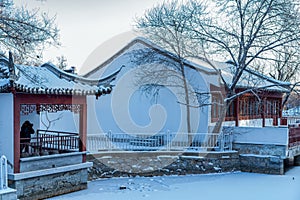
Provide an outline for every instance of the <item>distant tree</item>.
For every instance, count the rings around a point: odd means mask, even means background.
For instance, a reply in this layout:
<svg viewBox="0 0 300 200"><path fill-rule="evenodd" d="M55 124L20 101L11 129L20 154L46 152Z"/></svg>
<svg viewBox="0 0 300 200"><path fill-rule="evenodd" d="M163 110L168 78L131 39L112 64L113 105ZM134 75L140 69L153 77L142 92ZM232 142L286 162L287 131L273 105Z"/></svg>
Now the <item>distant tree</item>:
<svg viewBox="0 0 300 200"><path fill-rule="evenodd" d="M289 109L297 107L300 107L300 100L299 102L300 96L300 91L298 90L294 90L291 94L291 95L286 105L286 108Z"/></svg>
<svg viewBox="0 0 300 200"><path fill-rule="evenodd" d="M276 58L277 59L270 63L271 65L271 69L269 73L270 76L275 79L283 81L291 82L295 83L300 81L299 74L300 76L300 44L296 45L298 46L292 47L286 47L284 46L283 48L273 52L274 54L274 58Z"/></svg>
<svg viewBox="0 0 300 200"><path fill-rule="evenodd" d="M44 63L43 62L42 58L43 60L42 52L34 52L37 54L39 53L40 55L32 55L32 53L30 54L24 54L16 50L12 52L14 60L14 63L25 65L32 66L39 66Z"/></svg>
<svg viewBox="0 0 300 200"><path fill-rule="evenodd" d="M179 55L190 55L188 57L195 57L206 60L213 67L219 72L225 88L227 92L224 101L221 114L213 132L219 132L227 110L231 102L239 96L247 92L253 92L264 88L257 88L253 87L241 93L236 93L236 88L246 68L253 68L258 61L267 61L275 58L273 52L278 52L284 46L291 47L300 40L300 24L299 11L294 1L290 0L228 0L196 1L180 2L177 1L165 2L147 11L144 16L137 20L137 29L142 32L145 36L154 42L159 44L164 43L163 47L173 43L179 45L184 52ZM231 81L225 81L222 74L212 62L209 61L216 58L226 61L230 60L232 64L231 72L233 75ZM178 48L167 48L177 56ZM166 32L174 37L165 36L165 40L161 39Z"/></svg>
<svg viewBox="0 0 300 200"><path fill-rule="evenodd" d="M14 5L12 0L2 0L0 3L0 47L1 51L11 51L18 55L16 61L18 62L22 62L29 59L35 60L39 60L41 57L41 53L47 46L52 45L59 45L58 39L58 35L59 31L55 23L55 17L49 17L47 13L42 13L38 10L29 10L24 7L19 8Z"/></svg>
<svg viewBox="0 0 300 200"><path fill-rule="evenodd" d="M61 69L64 70L66 69L67 65L67 58L63 55L56 57L57 58L57 62L56 66Z"/></svg>
<svg viewBox="0 0 300 200"><path fill-rule="evenodd" d="M286 81L291 83L290 91L285 95L282 104L283 107L289 107L291 103L295 101L295 96L299 93L297 89L299 87L300 83L300 77L299 79L300 71L300 44L294 44L296 45L285 47L287 46L283 46L282 49L273 52L274 56L275 59L270 61L270 64L271 68L269 74L272 78L283 81Z"/></svg>

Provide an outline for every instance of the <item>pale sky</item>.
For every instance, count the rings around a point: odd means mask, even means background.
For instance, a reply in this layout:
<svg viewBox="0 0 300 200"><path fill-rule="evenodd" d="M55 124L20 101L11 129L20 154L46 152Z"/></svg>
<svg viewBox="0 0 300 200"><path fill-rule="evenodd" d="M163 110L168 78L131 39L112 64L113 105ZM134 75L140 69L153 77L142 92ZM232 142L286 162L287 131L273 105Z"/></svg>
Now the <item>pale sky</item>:
<svg viewBox="0 0 300 200"><path fill-rule="evenodd" d="M138 16L142 16L145 11L163 0L14 0L16 5L27 5L28 8L38 8L44 12L48 12L50 16L56 15L58 26L60 30L60 41L63 45L59 49L55 48L51 48L44 53L44 61L46 62L52 59L52 60L56 61L56 57L62 55L66 56L67 60L68 66L75 66L79 69L90 54L104 42L117 35L131 30L134 23L134 18Z"/></svg>

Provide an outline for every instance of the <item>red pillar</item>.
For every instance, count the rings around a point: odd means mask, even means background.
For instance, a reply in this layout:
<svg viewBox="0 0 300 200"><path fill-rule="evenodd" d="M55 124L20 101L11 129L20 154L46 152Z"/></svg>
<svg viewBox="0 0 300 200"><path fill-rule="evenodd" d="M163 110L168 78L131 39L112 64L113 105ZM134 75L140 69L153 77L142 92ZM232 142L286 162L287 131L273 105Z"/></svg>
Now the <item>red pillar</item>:
<svg viewBox="0 0 300 200"><path fill-rule="evenodd" d="M282 102L283 104L282 99L283 98L280 98L279 103L279 108L278 113L279 111L278 115L280 123L279 125L282 125L284 124L281 124L282 118L282 113L283 109Z"/></svg>
<svg viewBox="0 0 300 200"><path fill-rule="evenodd" d="M239 97L237 97L236 102L234 106L235 106L235 126L238 127L239 125L239 106L240 108L239 103Z"/></svg>
<svg viewBox="0 0 300 200"><path fill-rule="evenodd" d="M265 114L266 110L265 109L266 100L264 97L262 104L262 127L265 127Z"/></svg>
<svg viewBox="0 0 300 200"><path fill-rule="evenodd" d="M85 103L81 105L80 117L79 128L80 141L79 146L79 151L81 152L85 152L86 150L87 131L87 108L86 101ZM83 157L82 162L86 162L86 155L83 155Z"/></svg>
<svg viewBox="0 0 300 200"><path fill-rule="evenodd" d="M14 173L19 173L20 171L20 134L20 103L19 99L15 93L14 95Z"/></svg>
<svg viewBox="0 0 300 200"><path fill-rule="evenodd" d="M280 110L279 106L279 102L278 105L276 101L275 102L275 108L273 108L274 113L273 118L273 126L278 126L279 111Z"/></svg>

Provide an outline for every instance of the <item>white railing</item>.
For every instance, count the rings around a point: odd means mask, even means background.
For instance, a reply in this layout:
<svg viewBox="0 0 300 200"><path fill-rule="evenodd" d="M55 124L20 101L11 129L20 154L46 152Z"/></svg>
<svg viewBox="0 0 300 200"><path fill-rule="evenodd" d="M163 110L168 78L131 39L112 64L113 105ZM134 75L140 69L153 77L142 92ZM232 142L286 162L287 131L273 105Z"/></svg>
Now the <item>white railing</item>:
<svg viewBox="0 0 300 200"><path fill-rule="evenodd" d="M8 183L7 168L7 159L3 154L1 157L0 175L0 190L7 189L8 187Z"/></svg>
<svg viewBox="0 0 300 200"><path fill-rule="evenodd" d="M145 133L134 134L118 133L112 133L112 132L96 134L91 135L87 135L87 150L91 153L102 151L117 151L115 150L124 151L155 151L159 150L166 151L206 151L209 149L213 149L216 151L232 151L232 134L225 134L191 133L190 134L184 133L172 133L168 131L164 133L153 134Z"/></svg>
<svg viewBox="0 0 300 200"><path fill-rule="evenodd" d="M288 115L287 113L283 113L282 119L286 119L287 123L286 125L296 125L300 124L300 117L299 113L296 115Z"/></svg>
<svg viewBox="0 0 300 200"><path fill-rule="evenodd" d="M297 124L297 125L300 124L300 116L295 116L291 117L293 116L289 116L285 118L287 118L287 121L288 125Z"/></svg>

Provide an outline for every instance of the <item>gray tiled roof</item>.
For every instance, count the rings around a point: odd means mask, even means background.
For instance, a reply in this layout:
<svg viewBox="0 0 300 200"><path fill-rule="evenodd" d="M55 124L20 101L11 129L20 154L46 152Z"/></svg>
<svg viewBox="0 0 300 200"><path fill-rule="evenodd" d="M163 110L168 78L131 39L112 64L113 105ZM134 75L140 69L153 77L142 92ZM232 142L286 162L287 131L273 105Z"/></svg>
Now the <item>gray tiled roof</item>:
<svg viewBox="0 0 300 200"><path fill-rule="evenodd" d="M119 71L112 74L107 77L100 79L92 79L84 78L74 74L68 73L64 71L59 69L51 63L47 63L42 65L38 67L32 66L19 65L15 64L13 70L9 68L9 64L8 60L2 58L0 61L0 92L9 92L8 88L12 86L19 92L22 92L36 94L45 94L68 95L95 95L99 96L103 94L107 94L111 92L112 88L111 82L114 80Z"/></svg>

